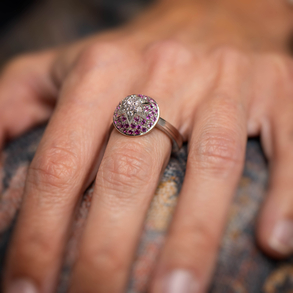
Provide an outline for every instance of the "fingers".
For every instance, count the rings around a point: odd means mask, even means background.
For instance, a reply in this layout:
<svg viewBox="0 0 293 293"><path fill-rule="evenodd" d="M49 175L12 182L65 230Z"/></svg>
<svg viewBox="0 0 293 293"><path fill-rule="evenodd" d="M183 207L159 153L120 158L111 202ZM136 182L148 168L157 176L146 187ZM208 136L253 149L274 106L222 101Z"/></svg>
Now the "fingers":
<svg viewBox="0 0 293 293"><path fill-rule="evenodd" d="M84 234L80 247L80 253L72 277L72 283L70 287L70 292L124 292L131 264L133 259L147 209L156 189L160 176L169 158L171 147L170 138L156 128L145 136L130 138L113 131L98 172L92 204ZM174 106L174 96L181 97L183 87L178 87L177 82L183 84L186 79L182 73L193 67L190 61L188 51L177 44L164 43L149 49L143 59L148 69L141 79L135 79L143 81L138 84L139 92L153 93L156 98L165 119L177 128L180 120L178 113L183 104L178 103Z"/></svg>
<svg viewBox="0 0 293 293"><path fill-rule="evenodd" d="M124 292L129 273L147 210L156 188L161 174L168 161L171 148L170 138L158 129L153 129L148 135L134 138L125 137L114 130L111 136L97 175L93 199L91 208L80 249L79 257L74 270L70 292Z"/></svg>
<svg viewBox="0 0 293 293"><path fill-rule="evenodd" d="M196 109L194 126L190 140L186 173L178 204L164 248L156 270L151 292L182 293L206 292L209 280L212 273L221 236L227 215L229 204L234 193L242 170L246 143L246 108L243 97L243 87L247 74L239 75L235 66L230 66L235 60L231 62L225 62L214 91L205 103Z"/></svg>
<svg viewBox="0 0 293 293"><path fill-rule="evenodd" d="M106 292L111 293L124 292L131 264L133 260L146 213L150 202L154 194L161 174L169 158L171 149L170 139L166 134L155 128L148 135L132 138L126 137L114 131L111 136L97 175L93 199L82 241L80 247L80 253L72 275L72 282L69 292ZM178 129L181 119L179 114L184 104L178 103L178 99L183 96L185 87L183 86L187 79L183 73L188 74L193 66L190 52L175 43L163 43L149 49L144 59L149 66L149 73L143 76L143 82L139 88L141 92L153 93L160 107L163 117ZM193 104L191 100L189 107Z"/></svg>
<svg viewBox="0 0 293 293"><path fill-rule="evenodd" d="M56 87L51 77L51 68L57 53L56 49L35 54L25 55L19 57L9 63L3 71L0 82L0 147L8 139L15 137L29 128L48 119L52 112L57 93Z"/></svg>
<svg viewBox="0 0 293 293"><path fill-rule="evenodd" d="M276 95L278 99L275 98L274 108L272 114L269 118L270 126L271 140L266 143L271 143L270 149L272 149L270 159L270 180L268 194L263 208L260 215L259 222L258 236L260 244L268 253L276 257L283 257L287 256L293 252L293 182L292 178L293 170L293 124L292 120L293 110L293 104L292 73L288 75L287 69L286 74L282 76L282 83L278 88Z"/></svg>
<svg viewBox="0 0 293 293"><path fill-rule="evenodd" d="M89 177L92 181L97 168L97 162L105 141L109 129L112 113L116 103L115 98L126 91L127 83L120 80L125 77L115 79L122 84L118 92L116 87L109 87L109 81L97 83L103 75L116 77L113 73L109 74L106 70L113 71L113 66L107 65L107 70L97 66L93 69L86 66L91 62L83 60L77 65L64 84L58 105L42 139L28 173L23 204L7 261L6 281L5 288L9 291L18 290L24 292L26 287L34 288L34 292L54 292L68 230L74 210L82 193L89 182ZM119 68L119 64L115 63L115 68ZM94 64L95 60L90 63Z"/></svg>

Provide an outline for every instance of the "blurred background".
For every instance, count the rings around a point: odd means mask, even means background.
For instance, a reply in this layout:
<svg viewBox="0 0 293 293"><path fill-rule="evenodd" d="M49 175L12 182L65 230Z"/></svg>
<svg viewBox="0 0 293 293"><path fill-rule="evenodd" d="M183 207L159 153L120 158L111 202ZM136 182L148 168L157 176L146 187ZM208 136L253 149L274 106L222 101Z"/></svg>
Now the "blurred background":
<svg viewBox="0 0 293 293"><path fill-rule="evenodd" d="M88 34L119 25L136 14L152 1L149 0L0 0L0 67L10 58L17 54L28 51L33 51L70 42Z"/></svg>

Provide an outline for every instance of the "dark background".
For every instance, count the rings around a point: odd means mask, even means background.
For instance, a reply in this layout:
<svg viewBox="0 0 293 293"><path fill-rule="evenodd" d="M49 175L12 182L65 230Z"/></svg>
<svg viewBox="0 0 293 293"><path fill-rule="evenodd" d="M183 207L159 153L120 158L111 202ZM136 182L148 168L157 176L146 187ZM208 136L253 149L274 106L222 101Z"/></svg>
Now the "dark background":
<svg viewBox="0 0 293 293"><path fill-rule="evenodd" d="M83 36L121 24L136 14L152 1L146 0L0 0L0 66L4 64L8 59L20 53L35 50L37 50L73 41Z"/></svg>

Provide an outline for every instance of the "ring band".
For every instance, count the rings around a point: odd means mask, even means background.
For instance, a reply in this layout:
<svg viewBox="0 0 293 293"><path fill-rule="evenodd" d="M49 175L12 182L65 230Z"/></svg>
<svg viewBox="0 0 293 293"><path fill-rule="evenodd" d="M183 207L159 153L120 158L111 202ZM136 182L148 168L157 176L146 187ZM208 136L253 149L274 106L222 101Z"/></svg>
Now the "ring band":
<svg viewBox="0 0 293 293"><path fill-rule="evenodd" d="M160 109L158 104L154 99L144 95L129 95L120 102L119 103L114 112L113 119L113 125L116 130L120 133L124 135L133 137L138 136L144 135L148 133L155 127L156 127L168 135L172 142L173 147L172 151L176 152L182 147L183 141L182 136L177 129L164 119L160 117Z"/></svg>

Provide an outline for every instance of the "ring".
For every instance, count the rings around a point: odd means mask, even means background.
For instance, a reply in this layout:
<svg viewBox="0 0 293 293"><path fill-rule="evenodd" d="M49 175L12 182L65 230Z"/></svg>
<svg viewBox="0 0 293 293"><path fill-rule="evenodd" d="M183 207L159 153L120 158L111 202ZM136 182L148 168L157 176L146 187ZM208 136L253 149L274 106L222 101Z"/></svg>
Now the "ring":
<svg viewBox="0 0 293 293"><path fill-rule="evenodd" d="M147 134L155 127L159 129L169 136L172 141L173 148L171 149L174 151L178 151L182 146L183 142L183 138L177 129L165 120L160 117L160 111L159 107L157 103L154 99L144 95L130 95L125 98L119 103L114 112L113 119L113 124L116 130L120 133L124 135L133 137L137 136L141 136Z"/></svg>

